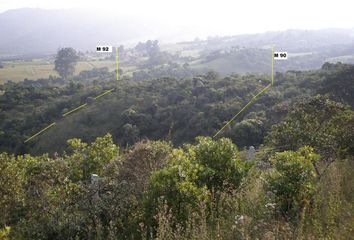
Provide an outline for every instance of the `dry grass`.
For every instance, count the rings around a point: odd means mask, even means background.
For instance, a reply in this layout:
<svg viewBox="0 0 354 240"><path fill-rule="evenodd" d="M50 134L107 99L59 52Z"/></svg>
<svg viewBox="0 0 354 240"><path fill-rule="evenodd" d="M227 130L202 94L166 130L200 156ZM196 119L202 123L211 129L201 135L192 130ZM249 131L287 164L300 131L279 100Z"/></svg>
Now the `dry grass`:
<svg viewBox="0 0 354 240"><path fill-rule="evenodd" d="M4 68L0 69L0 84L6 82L10 80L15 82L22 81L27 78L28 79L35 80L41 78L47 78L51 75L54 76L58 76L56 72L54 71L54 67L53 63L48 62L41 60L37 60L29 62L22 61L4 62ZM76 69L75 74L77 74L84 70L89 70L95 68L108 67L110 71L115 70L115 61L98 61L78 62Z"/></svg>

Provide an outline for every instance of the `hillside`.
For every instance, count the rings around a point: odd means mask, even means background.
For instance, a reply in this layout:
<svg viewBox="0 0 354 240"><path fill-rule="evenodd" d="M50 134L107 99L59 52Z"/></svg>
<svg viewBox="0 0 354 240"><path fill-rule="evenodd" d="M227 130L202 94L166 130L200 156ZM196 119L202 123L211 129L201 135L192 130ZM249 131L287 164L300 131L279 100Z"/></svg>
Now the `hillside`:
<svg viewBox="0 0 354 240"><path fill-rule="evenodd" d="M38 239L42 240L91 239L162 239L173 240L196 239L266 239L353 239L354 233L354 35L353 29L293 30L201 39L179 42L173 36L183 39L184 35L173 28L160 32L163 22L155 23L152 19L100 16L88 11L62 10L18 9L0 14L0 145L0 239ZM277 51L288 51L288 60L272 62L272 46ZM97 43L106 43L118 48L111 53L95 52Z"/></svg>
<svg viewBox="0 0 354 240"><path fill-rule="evenodd" d="M72 75L65 77L52 76L35 80L8 81L0 85L0 207L3 214L0 218L0 239L147 239L227 239L282 239L305 238L349 239L353 234L353 197L354 115L354 64L325 62L320 68L305 71L293 70L286 71L286 63L277 62L274 84L268 85L271 81L269 61L270 49L236 47L210 51L205 48L194 48L192 42L182 44L186 47L179 53L159 47L158 41L148 41L131 48L119 47L120 65L118 76L112 71L115 54L102 55L93 52L81 53L76 59L81 61L72 70ZM251 104L216 137L211 138L265 86L270 87ZM5 71L11 63L26 67L39 60L4 60ZM299 59L297 63L312 68L321 62L319 52L313 59L316 64L312 65ZM80 70L83 62L103 66ZM54 57L49 56L46 61L55 62ZM297 55L308 59L308 53ZM209 71L208 68L215 68L222 72ZM348 53L344 47L338 54ZM20 73L14 67L12 73ZM231 70L239 73L227 74ZM333 52L329 49L326 56Z"/></svg>
<svg viewBox="0 0 354 240"><path fill-rule="evenodd" d="M197 135L212 135L261 89L269 83L270 75L233 75L226 77L220 77L215 73L211 72L206 75L188 79L164 78L153 80L138 82L125 78L117 82L112 73L102 72L98 80L82 82L80 77L68 83L62 82L58 79L35 81L27 81L20 83L8 83L3 86L4 93L0 97L2 133L0 137L2 150L24 153L28 151L35 153L62 151L65 146L66 140L75 137L79 137L86 141L91 141L97 137L109 132L113 135L113 139L121 145L132 144L141 139L168 139L178 145L183 143L192 141ZM237 122L230 130L224 133L229 136L241 147L245 146L262 144L272 124L279 122L297 99L321 94L328 95L346 104L353 106L353 82L350 77L354 69L353 65L338 64L334 65L325 64L321 70L303 72L291 71L284 73L278 73L275 78L275 85L263 95L240 116ZM90 103L89 107L67 118L61 120L61 114L81 104L104 90L114 88L114 92L97 102ZM32 142L24 144L24 140L35 132L52 122L59 120L57 126L36 139ZM245 127L241 124L248 125L242 134L238 131ZM31 112L21 111L23 109L35 109Z"/></svg>
<svg viewBox="0 0 354 240"><path fill-rule="evenodd" d="M86 72L85 82L78 75L69 81L56 78L3 84L0 99L1 130L0 135L0 185L1 199L0 236L6 239L122 239L151 239L298 239L349 239L353 236L354 188L353 168L354 144L354 88L353 82L354 65L325 63L319 70L277 73L274 85L237 118L235 122L217 138L210 137L260 89L270 82L269 76L252 74L220 77L214 72L188 79L163 78L138 82L126 77L117 82L112 73L102 71L99 80L89 80L96 72ZM55 119L59 124L24 145L24 139ZM59 121L61 114L85 101L89 102L87 108ZM113 86L115 91L95 102L92 97Z"/></svg>
<svg viewBox="0 0 354 240"><path fill-rule="evenodd" d="M74 1L17 1L3 0L0 11L0 32L0 240L176 240L195 239L206 240L293 239L354 240L354 30L346 18L350 11L343 2L327 5L305 2L226 1L209 2L184 1L75 1L77 7L85 6L86 10L70 9ZM294 26L310 27L350 26L346 29L298 30L272 31L249 34L205 37L213 33L246 33L275 29L287 29ZM63 6L62 10L48 10L29 8L9 10L11 6L39 6L52 8ZM273 52L286 51L288 59L278 59Z"/></svg>

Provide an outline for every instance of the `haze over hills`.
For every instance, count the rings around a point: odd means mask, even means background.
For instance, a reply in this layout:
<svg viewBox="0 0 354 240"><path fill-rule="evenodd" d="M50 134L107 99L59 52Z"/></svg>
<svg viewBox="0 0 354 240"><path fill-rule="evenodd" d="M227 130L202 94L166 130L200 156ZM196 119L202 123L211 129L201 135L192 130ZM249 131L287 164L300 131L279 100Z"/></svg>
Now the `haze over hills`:
<svg viewBox="0 0 354 240"><path fill-rule="evenodd" d="M10 10L0 14L0 35L2 36L0 40L0 51L5 54L51 53L53 53L60 47L70 46L79 50L91 50L98 44L107 44L126 43L130 41L136 41L154 32L155 23L151 20L150 24L146 24L144 20L125 17L106 17L100 16L92 11L84 10L47 10L27 8Z"/></svg>
<svg viewBox="0 0 354 240"><path fill-rule="evenodd" d="M135 44L139 41L143 41L149 39L158 39L164 42L176 42L184 40L190 40L198 36L198 29L191 26L190 28L171 28L167 22L163 23L152 18L143 17L138 19L126 16L120 16L100 15L91 10L80 10L76 9L66 10L46 10L30 8L24 8L20 9L10 10L0 14L0 54L54 53L59 47L70 46L79 50L92 50L98 43L115 45L118 44ZM242 47L253 47L260 48L269 46L275 44L278 48L282 48L291 51L311 51L315 49L320 49L331 46L354 44L354 29L326 29L324 30L291 30L279 32L271 32L224 37L219 47L238 45Z"/></svg>
<svg viewBox="0 0 354 240"><path fill-rule="evenodd" d="M80 0L1 0L0 13L0 239L42 240L87 239L177 240L184 239L269 239L354 239L354 30L350 1L339 0L331 4L306 0L288 1L171 0L88 1ZM112 53L104 47L96 50L96 45L113 45Z"/></svg>

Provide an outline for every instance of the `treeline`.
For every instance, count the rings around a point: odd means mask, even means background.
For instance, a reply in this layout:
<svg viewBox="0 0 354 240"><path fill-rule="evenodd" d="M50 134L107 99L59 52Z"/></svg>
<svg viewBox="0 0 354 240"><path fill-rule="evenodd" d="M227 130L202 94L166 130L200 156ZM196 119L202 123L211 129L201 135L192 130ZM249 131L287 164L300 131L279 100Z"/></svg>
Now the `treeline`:
<svg viewBox="0 0 354 240"><path fill-rule="evenodd" d="M64 150L66 139L79 137L85 141L93 141L96 137L109 132L113 135L113 139L121 146L131 145L145 138L155 140L163 139L170 140L177 145L193 141L196 136L209 136L214 134L260 90L270 82L270 77L266 75L233 75L223 78L213 71L199 77L178 79L165 78L136 82L126 77L117 82L113 74L94 69L95 73L84 73L70 81L55 79L10 83L0 86L4 92L0 97L0 147L2 151L17 153L40 153L60 151ZM335 101L354 106L354 93L352 76L354 72L354 65L338 64L324 64L321 70L304 72L296 71L289 71L285 73L277 73L274 85L247 108L231 126L223 132L224 136L231 138L239 147L256 146L264 143L264 138L274 124L280 122L297 101L319 94L326 95ZM31 142L24 144L24 140L54 121L58 121L56 127L48 131ZM87 108L62 120L61 115L87 101L91 103ZM117 88L114 92L98 101L90 102L89 99L110 88ZM88 74L94 77L87 78Z"/></svg>
<svg viewBox="0 0 354 240"><path fill-rule="evenodd" d="M132 77L133 80L138 81L152 79L167 77L178 78L176 79L185 78L190 78L198 75L196 70L190 68L188 64L184 64L182 67L180 64L172 62L167 63L169 64L165 64L153 67L150 67L143 70L140 70L133 72Z"/></svg>
<svg viewBox="0 0 354 240"><path fill-rule="evenodd" d="M32 134L40 128L44 126L51 121L55 121L61 118L62 114L66 112L74 106L79 104L88 98L98 94L106 87L106 82L101 82L99 86L94 85L98 82L94 81L88 84L83 81L65 81L60 78L48 78L50 79L30 80L25 80L20 83L9 82L0 86L3 92L0 96L0 114L1 118L0 122L0 150L9 152L22 153L28 152L29 147L23 143L26 137ZM76 79L82 79L79 75Z"/></svg>

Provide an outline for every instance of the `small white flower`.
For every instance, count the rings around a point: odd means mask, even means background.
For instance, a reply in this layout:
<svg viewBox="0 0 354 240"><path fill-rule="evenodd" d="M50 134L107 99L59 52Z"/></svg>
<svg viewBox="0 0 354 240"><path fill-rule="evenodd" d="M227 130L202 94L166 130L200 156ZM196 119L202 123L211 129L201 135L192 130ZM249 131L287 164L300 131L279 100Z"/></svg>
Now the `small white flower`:
<svg viewBox="0 0 354 240"><path fill-rule="evenodd" d="M267 203L266 205L265 203L265 207L271 209L275 209L276 204L274 203Z"/></svg>
<svg viewBox="0 0 354 240"><path fill-rule="evenodd" d="M242 222L245 218L243 215L236 215L235 218L235 224L238 224Z"/></svg>

